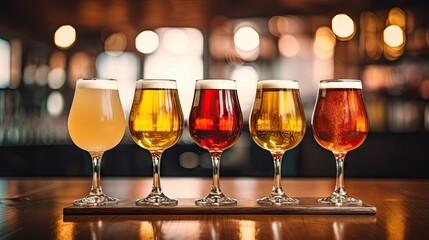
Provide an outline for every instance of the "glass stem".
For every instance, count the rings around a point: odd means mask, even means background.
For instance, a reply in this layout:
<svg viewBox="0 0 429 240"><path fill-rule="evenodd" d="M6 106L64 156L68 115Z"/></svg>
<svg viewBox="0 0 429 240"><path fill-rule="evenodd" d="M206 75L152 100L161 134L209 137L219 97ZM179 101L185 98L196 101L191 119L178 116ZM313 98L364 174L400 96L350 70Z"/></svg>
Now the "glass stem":
<svg viewBox="0 0 429 240"><path fill-rule="evenodd" d="M211 161L212 159L213 171L213 179L212 183L211 194L217 195L222 194L220 187L220 176L219 172L220 168L220 159L222 152L223 151L210 151Z"/></svg>
<svg viewBox="0 0 429 240"><path fill-rule="evenodd" d="M274 183L271 194L276 196L283 195L284 193L281 186L281 168L284 152L280 153L272 153L274 166Z"/></svg>
<svg viewBox="0 0 429 240"><path fill-rule="evenodd" d="M100 174L101 162L102 157L104 152L100 151L96 151L98 152L90 152L90 154L92 161L93 169L92 180L92 184L90 192L90 195L103 195L103 192L101 186Z"/></svg>
<svg viewBox="0 0 429 240"><path fill-rule="evenodd" d="M342 196L347 195L346 190L345 192L344 177L344 161L346 154L347 153L334 153L335 158L336 162L336 183L333 195L338 195Z"/></svg>
<svg viewBox="0 0 429 240"><path fill-rule="evenodd" d="M153 165L153 181L152 194L162 195L162 192L160 180L160 173L161 157L163 152L161 151L153 151L149 152L151 153Z"/></svg>

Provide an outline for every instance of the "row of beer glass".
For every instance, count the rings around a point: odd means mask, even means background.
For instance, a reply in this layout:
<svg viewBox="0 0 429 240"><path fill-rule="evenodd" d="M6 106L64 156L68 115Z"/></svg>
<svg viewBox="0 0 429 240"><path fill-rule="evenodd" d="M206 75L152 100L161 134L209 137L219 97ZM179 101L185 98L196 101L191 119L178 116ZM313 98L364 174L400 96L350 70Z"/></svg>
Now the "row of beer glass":
<svg viewBox="0 0 429 240"><path fill-rule="evenodd" d="M116 80L98 79L79 79L77 83L68 121L68 129L72 140L78 147L89 152L93 162L93 182L89 195L73 202L78 206L97 206L118 203L118 199L106 195L102 190L100 180L100 166L103 153L117 145L123 136L126 126L125 118L120 101ZM306 121L300 97L298 80L259 80L257 84L256 94L249 120L249 131L256 144L272 154L274 165L274 185L269 195L256 201L261 205L298 204L298 200L287 196L281 186L281 164L284 153L300 144L306 129ZM320 145L334 154L337 164L336 186L331 196L318 200L322 203L340 205L361 204L362 201L349 196L344 189L343 163L346 153L362 144L368 134L368 120L362 94L362 84L360 80L345 79L321 80L312 119L313 136ZM181 137L184 127L184 119L178 94L176 81L161 79L142 79L137 81L129 121L129 131L135 143L151 153L153 164L153 187L148 196L136 201L136 205L177 205L179 201L167 197L162 191L160 179L160 167L162 152L176 144ZM204 79L196 81L193 102L188 122L190 135L197 145L209 151L213 166L213 180L211 189L207 196L195 201L195 205L235 205L238 201L224 195L220 189L219 172L222 151L232 146L239 138L242 130L243 120L235 81L226 79Z"/></svg>

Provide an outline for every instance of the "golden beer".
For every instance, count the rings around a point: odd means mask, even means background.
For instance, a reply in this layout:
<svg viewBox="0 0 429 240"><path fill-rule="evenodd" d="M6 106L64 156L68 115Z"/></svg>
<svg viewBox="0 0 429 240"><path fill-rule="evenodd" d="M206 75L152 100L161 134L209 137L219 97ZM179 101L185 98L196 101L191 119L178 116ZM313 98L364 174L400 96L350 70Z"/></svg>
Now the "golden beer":
<svg viewBox="0 0 429 240"><path fill-rule="evenodd" d="M78 147L87 151L94 152L99 152L108 150L116 146L122 138L124 133L126 124L123 110L121 104L118 89L115 81L107 80L77 80L75 93L69 115L68 122L68 130L71 138Z"/></svg>
<svg viewBox="0 0 429 240"><path fill-rule="evenodd" d="M133 139L138 145L150 151L153 150L164 150L174 145L180 138L182 134L184 126L184 119L179 99L178 90L174 87L168 88L168 85L155 86L156 79L152 85L136 87L134 99L130 115L129 124L130 132ZM143 85L138 83L137 85Z"/></svg>
<svg viewBox="0 0 429 240"><path fill-rule="evenodd" d="M251 113L249 126L251 135L256 144L262 148L272 152L283 152L291 149L298 145L304 136L306 127L306 121L300 98L298 89L288 89L276 88L258 88L256 94L253 108Z"/></svg>

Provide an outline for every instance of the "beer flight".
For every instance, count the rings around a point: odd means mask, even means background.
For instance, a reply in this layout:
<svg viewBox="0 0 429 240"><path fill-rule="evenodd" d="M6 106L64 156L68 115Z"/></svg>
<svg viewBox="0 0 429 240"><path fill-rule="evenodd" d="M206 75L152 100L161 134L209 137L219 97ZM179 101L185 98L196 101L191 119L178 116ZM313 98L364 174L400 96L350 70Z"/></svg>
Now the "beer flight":
<svg viewBox="0 0 429 240"><path fill-rule="evenodd" d="M101 187L100 174L101 161L104 152L115 147L121 141L127 125L119 96L117 80L112 79L79 79L76 84L73 100L68 119L68 128L71 139L80 148L89 152L93 163L92 185L88 195L72 203L77 206L96 206L117 204L119 200L104 193ZM332 152L336 161L337 171L335 188L330 196L317 200L322 204L345 205L361 205L362 201L347 194L344 184L344 160L347 153L363 144L368 132L368 119L362 94L362 84L360 80L349 79L321 80L311 121L314 138L322 147ZM299 200L287 196L281 186L281 164L284 153L296 147L303 139L306 129L306 121L299 91L299 83L295 80L259 80L249 120L249 130L254 143L271 153L274 165L274 183L269 195L256 200L259 205L276 205L299 204ZM184 130L184 117L175 80L157 79L141 79L136 82L134 97L129 117L129 131L134 142L142 148L150 152L153 164L153 186L148 196L137 200L135 204L139 206L174 206L178 204L177 200L168 197L161 188L160 173L160 165L163 152L178 142ZM237 200L222 194L219 173L222 152L236 143L241 134L243 122L235 81L226 79L202 79L195 82L195 90L188 123L189 133L195 143L210 153L213 167L212 186L207 196L194 201L197 206L237 205Z"/></svg>

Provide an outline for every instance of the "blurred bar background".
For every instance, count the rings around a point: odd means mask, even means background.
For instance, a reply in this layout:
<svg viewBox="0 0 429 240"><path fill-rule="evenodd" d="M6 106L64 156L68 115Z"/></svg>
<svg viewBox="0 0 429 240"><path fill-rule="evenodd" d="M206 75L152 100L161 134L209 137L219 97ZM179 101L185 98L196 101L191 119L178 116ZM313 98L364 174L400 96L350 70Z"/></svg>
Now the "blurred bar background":
<svg viewBox="0 0 429 240"><path fill-rule="evenodd" d="M366 105L370 120L370 133L363 145L347 155L345 177L397 178L429 178L429 5L424 1L410 0L385 1L373 0L348 1L336 0L231 0L90 0L61 1L50 0L28 1L27 0L2 1L0 9L0 177L17 176L85 176L91 173L91 162L88 154L72 143L67 130L67 119L77 79L83 77L115 78L119 80L121 99L128 118L136 80L140 78L169 78L177 80L185 118L189 116L195 80L203 78L227 78L236 80L245 123L243 133L238 143L223 154L221 168L221 176L242 176L271 177L273 166L269 153L255 145L248 132L247 121L252 106L257 79L288 78L299 80L301 94L307 118L307 133L300 145L286 154L283 163L283 175L295 177L335 177L335 162L330 152L320 147L313 138L310 122L319 81L328 78L354 78L363 80ZM178 144L165 152L161 166L163 176L211 177L211 163L208 153L193 143L186 128ZM152 166L149 153L133 143L127 130L120 145L105 153L102 168L102 176L151 176Z"/></svg>

